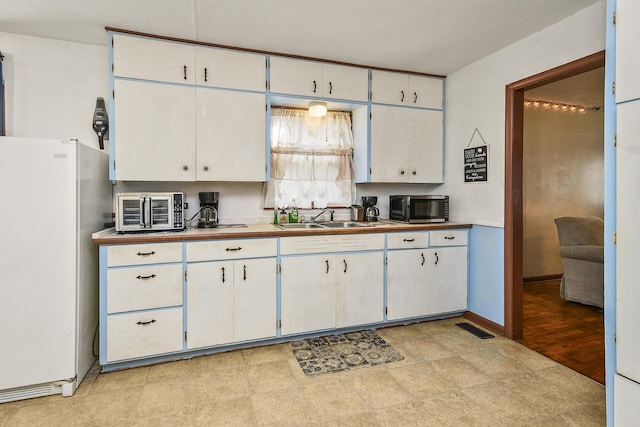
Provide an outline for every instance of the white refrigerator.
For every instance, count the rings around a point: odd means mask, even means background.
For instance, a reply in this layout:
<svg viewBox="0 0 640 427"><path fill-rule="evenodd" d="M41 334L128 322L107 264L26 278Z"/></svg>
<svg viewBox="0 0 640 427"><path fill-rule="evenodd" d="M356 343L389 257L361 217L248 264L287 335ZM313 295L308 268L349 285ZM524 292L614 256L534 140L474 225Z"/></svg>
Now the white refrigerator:
<svg viewBox="0 0 640 427"><path fill-rule="evenodd" d="M112 201L112 186L108 178L108 154L72 140L0 137L0 222L2 226L0 247L0 403L58 393L71 396L94 362L93 342L98 321L98 253L91 240L91 233L102 229L105 222L111 221Z"/></svg>

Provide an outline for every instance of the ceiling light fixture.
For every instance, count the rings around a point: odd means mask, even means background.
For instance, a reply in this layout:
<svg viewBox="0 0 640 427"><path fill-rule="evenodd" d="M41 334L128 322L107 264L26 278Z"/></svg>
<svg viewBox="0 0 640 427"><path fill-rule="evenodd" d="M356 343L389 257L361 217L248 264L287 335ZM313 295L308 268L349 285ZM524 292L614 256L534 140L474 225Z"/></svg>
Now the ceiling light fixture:
<svg viewBox="0 0 640 427"><path fill-rule="evenodd" d="M322 117L326 115L327 113L327 104L324 102L314 101L309 104L309 109L308 109L310 117Z"/></svg>
<svg viewBox="0 0 640 427"><path fill-rule="evenodd" d="M550 109L564 111L575 112L579 112L583 113L588 110L593 111L598 111L602 108L596 106L594 107L590 107L573 104L567 104L541 100L524 99L524 107L532 107L537 108L541 107L545 109Z"/></svg>

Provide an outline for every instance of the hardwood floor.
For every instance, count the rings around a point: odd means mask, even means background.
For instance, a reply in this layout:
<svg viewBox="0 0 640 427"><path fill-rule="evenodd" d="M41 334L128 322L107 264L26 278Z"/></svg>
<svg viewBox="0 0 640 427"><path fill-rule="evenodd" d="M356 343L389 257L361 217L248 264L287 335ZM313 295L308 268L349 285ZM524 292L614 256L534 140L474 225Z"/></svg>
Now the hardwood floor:
<svg viewBox="0 0 640 427"><path fill-rule="evenodd" d="M524 345L604 385L604 316L602 311L595 307L565 301L560 298L559 292L560 280L546 282L530 283L524 285L523 304L524 337L520 342Z"/></svg>

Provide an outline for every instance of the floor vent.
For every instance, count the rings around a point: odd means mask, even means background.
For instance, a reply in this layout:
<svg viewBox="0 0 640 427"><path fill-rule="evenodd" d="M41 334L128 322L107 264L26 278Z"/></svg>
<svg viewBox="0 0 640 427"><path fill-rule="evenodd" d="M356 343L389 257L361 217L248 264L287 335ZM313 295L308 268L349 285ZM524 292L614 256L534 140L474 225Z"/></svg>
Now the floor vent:
<svg viewBox="0 0 640 427"><path fill-rule="evenodd" d="M455 325L472 334L481 339L485 339L494 338L494 335L492 335L468 323L458 323Z"/></svg>

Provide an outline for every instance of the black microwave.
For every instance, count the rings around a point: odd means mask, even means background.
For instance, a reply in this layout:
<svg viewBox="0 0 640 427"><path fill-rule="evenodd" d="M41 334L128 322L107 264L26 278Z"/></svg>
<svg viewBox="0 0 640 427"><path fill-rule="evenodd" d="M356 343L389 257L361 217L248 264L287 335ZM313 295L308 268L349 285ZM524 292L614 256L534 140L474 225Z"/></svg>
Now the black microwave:
<svg viewBox="0 0 640 427"><path fill-rule="evenodd" d="M449 197L440 195L391 195L389 206L389 219L410 223L432 223L445 222L449 220Z"/></svg>

